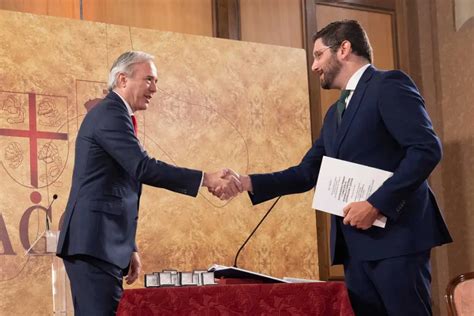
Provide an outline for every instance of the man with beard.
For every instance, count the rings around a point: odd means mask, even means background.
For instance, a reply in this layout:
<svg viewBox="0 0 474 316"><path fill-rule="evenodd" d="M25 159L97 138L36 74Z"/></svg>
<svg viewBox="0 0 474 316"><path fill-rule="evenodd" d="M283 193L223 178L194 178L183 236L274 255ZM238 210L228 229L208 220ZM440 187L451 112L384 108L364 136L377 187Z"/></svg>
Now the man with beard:
<svg viewBox="0 0 474 316"><path fill-rule="evenodd" d="M423 100L412 80L400 70L380 71L372 66L372 49L366 34L357 21L345 20L331 23L314 35L313 63L312 70L319 75L322 88L342 90L340 99L330 107L326 115L319 137L298 165L279 172L263 174L241 175L240 179L254 205L278 196L308 191L315 186L323 156L328 156L393 172L392 176L365 201L349 203L344 209L345 217L331 216L331 248L332 264L344 264L345 280L355 315L431 315L431 289L430 252L432 248L452 241L434 196L426 180L441 158L441 145L426 111ZM385 228L373 227L373 223L381 214L388 218ZM219 188L212 193L219 196L224 195Z"/></svg>

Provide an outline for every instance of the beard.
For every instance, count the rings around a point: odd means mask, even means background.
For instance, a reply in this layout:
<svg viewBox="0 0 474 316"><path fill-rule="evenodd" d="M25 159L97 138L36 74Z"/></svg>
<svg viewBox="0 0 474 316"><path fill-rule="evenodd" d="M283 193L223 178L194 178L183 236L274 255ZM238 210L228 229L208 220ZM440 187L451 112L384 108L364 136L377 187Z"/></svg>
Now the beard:
<svg viewBox="0 0 474 316"><path fill-rule="evenodd" d="M332 89L335 78L337 77L341 70L342 66L341 62L337 60L336 56L335 55L331 55L331 57L328 61L327 65L323 71L324 76L321 81L321 87L324 89Z"/></svg>

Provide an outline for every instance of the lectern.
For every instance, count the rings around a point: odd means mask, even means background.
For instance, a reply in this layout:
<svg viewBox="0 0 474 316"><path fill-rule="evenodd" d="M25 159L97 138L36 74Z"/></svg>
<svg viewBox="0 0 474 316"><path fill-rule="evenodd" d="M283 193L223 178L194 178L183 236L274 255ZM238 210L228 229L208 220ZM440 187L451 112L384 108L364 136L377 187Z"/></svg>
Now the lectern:
<svg viewBox="0 0 474 316"><path fill-rule="evenodd" d="M26 251L26 255L31 256L47 256L51 258L51 277L53 308L53 315L74 315L74 311L71 297L69 280L64 267L63 260L55 255L60 232L52 230L46 229L32 244L30 248Z"/></svg>

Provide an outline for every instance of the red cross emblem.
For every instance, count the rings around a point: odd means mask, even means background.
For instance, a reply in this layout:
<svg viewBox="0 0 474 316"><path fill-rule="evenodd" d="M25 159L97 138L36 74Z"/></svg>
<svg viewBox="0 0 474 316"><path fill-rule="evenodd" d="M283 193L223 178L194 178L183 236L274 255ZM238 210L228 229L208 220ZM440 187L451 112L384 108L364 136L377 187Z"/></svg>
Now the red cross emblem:
<svg viewBox="0 0 474 316"><path fill-rule="evenodd" d="M31 186L37 189L39 184L38 165L39 159L49 165L53 164L50 169L54 168L62 170L44 175L47 177L46 184L51 184L53 179L52 174L56 180L64 167L60 157L58 149L52 140L68 140L68 133L53 132L48 130L58 130L64 127L67 122L67 104L67 100L63 97L41 95L33 93L27 93L27 112L22 104L22 98L26 100L25 93L0 92L4 96L0 101L0 116L2 119L0 122L4 127L5 120L8 126L15 125L23 125L23 128L0 128L0 135L14 137L25 138L29 138L29 158ZM9 142L5 149L3 157L5 161L11 168L18 167L23 159L21 146L16 142ZM51 140L42 146L38 152L38 140ZM58 100L65 104L65 108L57 109ZM41 101L37 107L37 96L41 96ZM28 122L26 126L25 120L28 116ZM39 129L38 122L42 130ZM58 159L60 166L58 166Z"/></svg>

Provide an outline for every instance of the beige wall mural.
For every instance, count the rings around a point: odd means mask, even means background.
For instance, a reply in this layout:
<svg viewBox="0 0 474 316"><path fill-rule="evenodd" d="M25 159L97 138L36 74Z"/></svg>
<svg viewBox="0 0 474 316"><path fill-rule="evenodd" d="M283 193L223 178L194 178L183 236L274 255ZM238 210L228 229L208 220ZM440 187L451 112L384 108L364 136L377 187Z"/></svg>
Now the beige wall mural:
<svg viewBox="0 0 474 316"><path fill-rule="evenodd" d="M126 49L144 50L155 55L159 76L158 91L148 111L139 114L139 137L150 155L170 163L212 171L228 166L242 173L278 170L299 162L310 145L309 109L305 54L303 50L88 22L0 11L0 173L2 189L0 196L0 312L8 315L48 315L51 310L50 256L25 256L25 250L38 234L44 230L45 214L54 193L59 196L50 213L56 230L67 201L74 161L74 146L77 130L88 108L105 95L107 72L115 58ZM214 263L232 265L237 249L273 202L252 207L248 197L243 195L228 202L221 202L203 189L195 199L154 188L145 187L142 197L137 241L142 257L145 273L169 268L188 270L206 268ZM318 278L315 213L310 207L312 192L282 199L240 256L239 266L271 275L310 278ZM134 287L144 286L141 279Z"/></svg>

